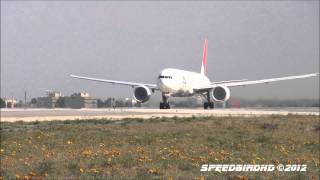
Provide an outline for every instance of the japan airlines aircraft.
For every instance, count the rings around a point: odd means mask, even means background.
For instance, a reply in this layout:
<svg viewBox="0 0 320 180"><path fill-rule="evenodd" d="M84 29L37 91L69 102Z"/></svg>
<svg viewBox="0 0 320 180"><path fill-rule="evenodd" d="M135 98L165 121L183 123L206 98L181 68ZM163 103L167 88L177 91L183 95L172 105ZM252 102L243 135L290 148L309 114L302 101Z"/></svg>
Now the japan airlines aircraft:
<svg viewBox="0 0 320 180"><path fill-rule="evenodd" d="M276 78L257 80L252 80L244 79L213 82L206 76L207 66L207 52L208 42L209 41L205 40L200 73L170 68L163 69L158 76L156 84L151 84L132 82L111 80L94 78L82 76L74 75L69 75L74 78L75 78L107 83L130 86L134 88L133 95L134 98L137 102L142 103L148 101L152 93L159 90L162 94L162 98L163 102L160 103L160 109L171 109L168 100L169 96L176 97L188 97L196 95L200 95L206 99L206 102L204 102L204 109L210 109L214 108L214 102L223 102L227 101L230 97L230 90L229 88L237 86L243 86L256 84L267 83L285 80L305 78L313 77L319 75L319 73L315 73L302 75L290 76Z"/></svg>

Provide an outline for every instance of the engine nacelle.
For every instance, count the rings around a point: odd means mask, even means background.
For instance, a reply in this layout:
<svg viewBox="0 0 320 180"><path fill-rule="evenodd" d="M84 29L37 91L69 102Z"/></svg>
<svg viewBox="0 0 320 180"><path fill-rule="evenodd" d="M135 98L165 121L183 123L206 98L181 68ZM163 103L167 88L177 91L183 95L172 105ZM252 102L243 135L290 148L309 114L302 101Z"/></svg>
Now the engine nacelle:
<svg viewBox="0 0 320 180"><path fill-rule="evenodd" d="M149 100L149 99L151 95L151 91L148 87L144 86L139 86L135 88L134 91L134 98L137 102L142 103L143 103Z"/></svg>
<svg viewBox="0 0 320 180"><path fill-rule="evenodd" d="M228 88L224 86L218 86L214 88L211 92L211 96L214 100L220 102L218 101L222 102L227 101L230 97L230 92L229 88Z"/></svg>

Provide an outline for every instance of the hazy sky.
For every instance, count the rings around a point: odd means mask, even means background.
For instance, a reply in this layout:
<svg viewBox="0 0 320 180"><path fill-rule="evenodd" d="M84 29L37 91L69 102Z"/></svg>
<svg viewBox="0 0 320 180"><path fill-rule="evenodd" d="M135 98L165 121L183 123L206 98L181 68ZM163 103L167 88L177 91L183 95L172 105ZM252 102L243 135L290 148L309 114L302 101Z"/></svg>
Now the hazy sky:
<svg viewBox="0 0 320 180"><path fill-rule="evenodd" d="M61 1L49 2L45 1L15 2L1 1L1 97L14 97L22 99L25 89L30 97L45 96L45 90L58 90L67 96L73 92L86 91L96 97L132 97L132 88L123 86L114 86L102 83L79 80L70 78L69 74L85 75L94 77L119 80L151 83L155 83L156 78L161 69L171 67L195 71L200 71L200 63L204 38L208 38L209 43L208 52L208 76L212 81L247 78L252 80L258 79L317 72L319 71L319 1L274 1L270 2L260 1L194 2L190 1L180 2L143 2L111 2ZM231 89L231 96L250 98L282 98L286 99L305 98L319 98L319 78L280 82L268 85L258 85Z"/></svg>

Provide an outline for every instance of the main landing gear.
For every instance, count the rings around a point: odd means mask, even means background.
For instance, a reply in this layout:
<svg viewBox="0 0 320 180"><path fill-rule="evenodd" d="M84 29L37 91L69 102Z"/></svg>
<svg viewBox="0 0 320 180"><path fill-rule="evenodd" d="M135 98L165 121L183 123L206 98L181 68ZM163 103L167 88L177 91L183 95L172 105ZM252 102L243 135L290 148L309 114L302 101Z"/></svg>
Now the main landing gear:
<svg viewBox="0 0 320 180"><path fill-rule="evenodd" d="M170 109L170 106L168 100L168 96L167 98L163 92L162 96L163 102L160 103L160 109Z"/></svg>
<svg viewBox="0 0 320 180"><path fill-rule="evenodd" d="M204 109L210 109L208 108L213 109L214 109L214 103L211 101L210 96L210 92L208 91L206 95L207 95L206 100L207 98L207 102L204 102L204 106L203 104Z"/></svg>

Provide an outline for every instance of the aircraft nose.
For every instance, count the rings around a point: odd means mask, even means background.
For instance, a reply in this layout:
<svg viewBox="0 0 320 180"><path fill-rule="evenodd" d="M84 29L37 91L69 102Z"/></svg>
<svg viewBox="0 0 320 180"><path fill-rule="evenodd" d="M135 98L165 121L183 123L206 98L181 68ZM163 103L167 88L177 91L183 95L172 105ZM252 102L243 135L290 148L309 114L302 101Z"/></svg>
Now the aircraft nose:
<svg viewBox="0 0 320 180"><path fill-rule="evenodd" d="M161 78L160 77L159 82L163 87L165 83L165 82L163 78Z"/></svg>
<svg viewBox="0 0 320 180"><path fill-rule="evenodd" d="M167 83L165 79L164 78L160 78L158 79L159 85L159 86L161 89L165 91L167 87ZM161 76L160 74L159 78Z"/></svg>

